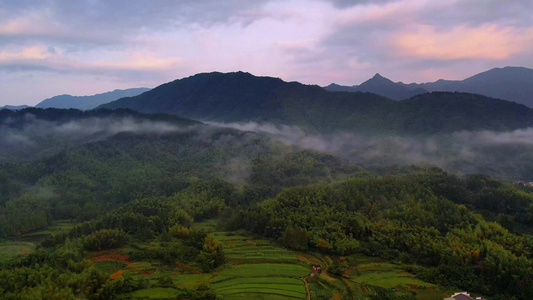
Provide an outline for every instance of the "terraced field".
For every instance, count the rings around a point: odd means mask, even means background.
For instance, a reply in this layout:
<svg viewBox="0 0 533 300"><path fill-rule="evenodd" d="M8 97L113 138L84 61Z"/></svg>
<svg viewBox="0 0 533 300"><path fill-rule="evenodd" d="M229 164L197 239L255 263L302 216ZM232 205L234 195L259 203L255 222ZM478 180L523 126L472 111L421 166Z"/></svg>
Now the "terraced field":
<svg viewBox="0 0 533 300"><path fill-rule="evenodd" d="M355 293L363 292L371 289L380 288L406 294L416 295L416 299L423 300L438 300L443 299L446 295L450 295L452 291L444 291L435 285L416 278L413 274L408 272L399 265L383 262L365 262L356 265L346 272L349 274L349 281L353 283L352 287Z"/></svg>
<svg viewBox="0 0 533 300"><path fill-rule="evenodd" d="M309 283L309 285L311 293L311 299L331 299L333 296L333 292L334 288L330 287L332 286L326 284L322 281L314 281Z"/></svg>
<svg viewBox="0 0 533 300"><path fill-rule="evenodd" d="M145 289L136 291L132 293L129 295L129 299L145 299L149 298L156 299L170 299L174 298L174 299L179 295L179 291L175 289L171 288L148 288L150 289Z"/></svg>
<svg viewBox="0 0 533 300"><path fill-rule="evenodd" d="M223 245L228 265L210 280L211 286L214 291L228 299L307 299L307 293L303 277L309 275L311 269L305 264L298 260L298 253L284 249L270 241L254 239L244 236L226 232L219 232L215 236Z"/></svg>
<svg viewBox="0 0 533 300"><path fill-rule="evenodd" d="M201 273L201 269L192 262L185 264L177 261L175 266L170 267L157 261L132 262L119 249L91 253L88 258L94 262L96 266L110 273L110 278L114 279L127 276L148 281L151 287L123 295L123 299L164 299L180 297L186 297L184 293L198 289L208 289L224 299L234 299L238 300L251 299L275 300L300 299L324 300L329 299L364 299L376 294L380 288L397 293L414 296L420 300L431 300L442 299L449 291L443 291L434 285L418 279L399 265L381 261L360 254L356 254L343 259L349 266L343 277L334 277L327 273L327 267L337 258L310 252L299 252L285 249L277 243L259 238L242 231L228 232L217 231L212 221L197 225L210 232L223 246L227 262L212 273ZM159 282L162 277L171 278L171 285L161 286ZM322 270L311 275L313 265L320 265Z"/></svg>
<svg viewBox="0 0 533 300"><path fill-rule="evenodd" d="M240 235L235 235L230 232L220 232L215 234L215 238L223 244L224 252L227 262L234 264L253 263L298 263L298 252L287 250L272 242L267 240L253 239L249 237Z"/></svg>
<svg viewBox="0 0 533 300"><path fill-rule="evenodd" d="M58 221L41 230L34 231L12 239L4 239L0 240L0 264L9 263L25 256L33 252L38 244L52 234L56 234L69 229L73 226L73 223L69 221Z"/></svg>
<svg viewBox="0 0 533 300"><path fill-rule="evenodd" d="M358 283L371 284L371 285L386 288L396 288L404 286L433 287L436 286L416 278L413 274L407 272L396 265L388 263L375 263L367 263L356 266L351 272L350 277L354 282Z"/></svg>

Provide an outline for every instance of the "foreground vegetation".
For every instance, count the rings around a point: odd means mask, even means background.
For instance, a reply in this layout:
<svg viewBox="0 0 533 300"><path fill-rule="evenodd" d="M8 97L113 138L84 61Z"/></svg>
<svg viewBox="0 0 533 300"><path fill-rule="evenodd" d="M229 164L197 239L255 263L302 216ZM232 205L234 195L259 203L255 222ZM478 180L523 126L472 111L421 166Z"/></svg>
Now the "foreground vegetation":
<svg viewBox="0 0 533 300"><path fill-rule="evenodd" d="M439 299L457 289L471 291L492 299L531 299L533 295L532 225L533 219L533 194L530 188L500 181L481 174L458 176L433 167L400 167L382 170L382 175L368 173L361 167L325 154L286 146L254 133L220 129L176 119L171 130L161 132L145 131L163 116L152 116L149 121L126 113L129 128L141 125L141 131L114 134L83 143L54 144L51 155L43 153L32 161L9 154L13 161L0 163L0 273L0 299L141 299L146 298L225 299Z"/></svg>

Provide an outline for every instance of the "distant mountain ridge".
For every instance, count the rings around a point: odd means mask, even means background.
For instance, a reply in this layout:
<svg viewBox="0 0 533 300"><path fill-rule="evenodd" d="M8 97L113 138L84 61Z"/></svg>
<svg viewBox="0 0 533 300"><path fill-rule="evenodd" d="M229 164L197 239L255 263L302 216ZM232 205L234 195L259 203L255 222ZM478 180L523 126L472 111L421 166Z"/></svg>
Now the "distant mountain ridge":
<svg viewBox="0 0 533 300"><path fill-rule="evenodd" d="M416 95L422 94L427 92L424 88L416 86L411 86L399 83L396 83L382 76L378 72L372 78L364 82L358 86L342 86L333 83L324 88L329 91L365 92L374 93L395 100L401 100L410 98Z"/></svg>
<svg viewBox="0 0 533 300"><path fill-rule="evenodd" d="M440 80L433 83L427 83L420 85L428 91L435 91L439 90L446 91L453 91L475 93L505 100L513 101L533 108L533 69L521 67L505 67L503 68L495 68L475 75L461 81L456 81Z"/></svg>
<svg viewBox="0 0 533 300"><path fill-rule="evenodd" d="M323 88L329 91L343 91L354 92L358 91L375 93L395 100L400 100L407 99L413 96L427 92L441 91L474 93L504 100L513 101L533 108L533 69L521 67L505 67L503 68L496 68L483 72L462 80L447 80L441 79L434 82L405 84L401 82L393 82L377 74L372 78L358 86L341 86L333 83Z"/></svg>
<svg viewBox="0 0 533 300"><path fill-rule="evenodd" d="M31 107L27 105L6 105L1 107L0 106L0 110L6 109L9 110L20 110Z"/></svg>
<svg viewBox="0 0 533 300"><path fill-rule="evenodd" d="M35 106L37 108L52 108L69 109L71 108L83 110L87 110L95 108L100 105L125 97L134 96L138 95L150 90L149 88L133 88L121 90L117 89L109 92L87 96L58 95L44 100Z"/></svg>
<svg viewBox="0 0 533 300"><path fill-rule="evenodd" d="M128 108L144 113L168 113L203 121L232 122L265 122L298 126L302 128L325 133L339 131L371 133L418 134L429 134L451 132L461 130L509 130L533 126L533 109L512 102L494 99L479 95L461 93L439 92L423 94L404 101L394 101L384 97L370 93L361 93L329 92L315 85L306 85L296 82L286 82L278 78L266 77L257 77L245 72L223 73L214 72L199 74L164 84L138 96L123 98L99 107L108 109Z"/></svg>

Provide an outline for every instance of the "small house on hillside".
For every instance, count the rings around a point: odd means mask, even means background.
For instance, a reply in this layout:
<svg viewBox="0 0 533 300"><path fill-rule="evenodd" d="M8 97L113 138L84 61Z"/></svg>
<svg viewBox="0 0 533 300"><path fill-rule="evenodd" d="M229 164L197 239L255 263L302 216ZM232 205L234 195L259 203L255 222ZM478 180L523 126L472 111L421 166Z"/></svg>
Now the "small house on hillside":
<svg viewBox="0 0 533 300"><path fill-rule="evenodd" d="M515 184L521 186L533 186L533 182L529 182L520 180L515 181Z"/></svg>
<svg viewBox="0 0 533 300"><path fill-rule="evenodd" d="M480 297L475 298L471 296L470 295L469 293L465 292L456 292L458 293L454 293L451 297L447 298L444 298L444 300L485 300Z"/></svg>

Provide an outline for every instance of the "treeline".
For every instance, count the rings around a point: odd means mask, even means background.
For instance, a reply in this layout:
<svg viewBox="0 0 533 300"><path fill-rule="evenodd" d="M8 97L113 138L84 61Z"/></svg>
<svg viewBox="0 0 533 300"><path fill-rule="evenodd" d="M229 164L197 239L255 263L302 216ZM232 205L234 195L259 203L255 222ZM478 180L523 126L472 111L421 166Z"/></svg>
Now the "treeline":
<svg viewBox="0 0 533 300"><path fill-rule="evenodd" d="M170 197L150 197L134 201L93 220L78 225L69 231L58 235L53 235L42 243L42 247L20 262L7 269L0 270L0 299L73 299L77 298L98 299L113 299L122 294L153 286L146 280L132 278L127 276L116 280L110 280L109 274L93 266L91 262L85 259L84 252L118 248L129 244L131 249L128 254L132 260L157 260L172 268L176 267L176 262L186 262L198 267L205 272L211 271L224 262L224 254L221 244L212 237L203 232L190 229L195 218L199 219L217 216L225 207L233 191L226 182L215 181L197 181L188 188ZM215 295L208 289L182 290L181 299L214 299ZM141 242L156 239L160 241L157 247L147 247ZM169 283L163 278L155 286L165 287Z"/></svg>
<svg viewBox="0 0 533 300"><path fill-rule="evenodd" d="M107 138L64 148L59 152L31 162L17 161L10 163L0 163L0 237L21 235L27 232L46 227L52 220L70 219L82 222L90 220L108 211L137 199L149 197L170 196L190 186L195 179L206 179L225 178L237 185L244 186L244 196L232 199L243 204L261 200L276 195L283 187L335 180L360 169L357 165L344 163L332 156L310 151L297 151L255 133L208 127L203 125L182 131L153 134L138 132L119 133ZM81 118L129 116L138 117L135 113L124 111L113 113L109 111L93 112L65 111L53 110L40 111L39 118L53 120L56 114L63 114L58 122L65 122L72 119L72 114ZM165 120L169 117L175 126L182 119L161 115L152 115L148 120ZM24 113L9 112L10 116L23 119ZM53 138L42 147L55 142Z"/></svg>
<svg viewBox="0 0 533 300"><path fill-rule="evenodd" d="M430 267L419 271L419 277L447 286L457 286L489 295L512 295L520 299L531 299L533 295L533 263L532 259L533 239L529 236L514 235L497 223L489 222L463 205L459 205L433 192L432 188L424 185L411 176L397 175L381 177L363 177L332 184L287 188L275 197L248 209L235 212L231 224L239 224L257 233L281 240L286 246L302 250L313 248L327 253L346 255L358 252L391 260L399 260L405 263L417 263Z"/></svg>
<svg viewBox="0 0 533 300"><path fill-rule="evenodd" d="M275 186L281 191L268 200L250 197L251 191L263 191L267 182L256 179L255 184L240 186L215 178L207 180L191 178L180 185L180 189L171 195L143 196L91 220L77 225L69 232L51 237L42 244L43 248L31 255L12 272L2 271L0 275L6 282L0 291L8 298L33 293L51 293L50 285L61 295L83 298L103 298L147 287L147 283L126 278L119 281L110 281L83 258L83 252L120 247L130 245L129 256L138 260L156 260L171 266L178 261L189 261L208 273L225 261L222 246L204 233L190 229L193 222L220 216L224 225L234 229L243 228L277 240L290 248L301 250L314 250L335 255L365 254L412 265L410 270L425 280L447 286L455 286L489 295L500 295L509 299L530 299L533 295L533 264L532 259L533 241L530 235L514 235L496 222L490 222L471 209L481 209L493 214L509 217L510 223L528 226L527 222L519 223L520 208L531 202L531 194L524 190L480 175L460 178L437 169L415 169L402 170L395 175L377 176L366 173L354 173L350 179L327 183L309 184L312 180L301 186L283 188L283 181ZM310 152L287 156L270 169L285 172L298 165L312 176L314 167L317 175L323 176L321 164L329 165L328 170L335 170L334 164L328 161L327 157L315 156ZM505 211L498 211L491 203L494 194L509 190L511 200ZM26 287L19 284L16 276L31 276L39 279ZM158 246L145 246L145 241L159 240ZM256 168L260 170L269 170L263 161ZM70 274L68 279L61 277L63 273ZM207 289L203 295L214 295ZM300 177L302 170L293 170ZM92 281L94 286L90 288L88 281Z"/></svg>
<svg viewBox="0 0 533 300"><path fill-rule="evenodd" d="M177 261L191 262L207 273L224 262L223 248L205 233L191 230L193 222L219 217L228 229L246 229L274 239L293 249L318 251L335 255L365 254L414 265L411 270L425 280L448 286L455 286L489 295L500 295L509 299L533 299L533 243L530 233L533 223L533 191L478 174L461 177L433 168L408 167L386 170L389 175L379 176L363 172L361 167L321 153L288 147L254 133L203 126L184 131L150 134L136 132L120 133L107 138L75 145L33 161L0 162L0 237L12 237L45 227L55 220L70 219L80 222L73 229L44 241L41 248L18 264L0 270L0 298L11 299L31 298L60 299L78 298L111 299L120 294L147 287L145 281L123 278L112 281L84 258L84 252L130 245L129 256L138 259L154 259L171 266ZM183 292L185 298L209 298L215 295L209 290ZM145 246L148 241L158 241L157 246ZM60 112L50 110L50 119Z"/></svg>

